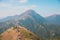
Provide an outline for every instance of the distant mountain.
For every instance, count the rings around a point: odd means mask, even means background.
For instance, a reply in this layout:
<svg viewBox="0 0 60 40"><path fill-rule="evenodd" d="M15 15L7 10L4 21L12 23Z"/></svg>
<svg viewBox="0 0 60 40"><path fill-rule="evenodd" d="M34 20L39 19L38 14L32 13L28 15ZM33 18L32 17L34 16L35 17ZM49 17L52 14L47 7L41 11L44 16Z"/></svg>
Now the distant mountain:
<svg viewBox="0 0 60 40"><path fill-rule="evenodd" d="M10 16L2 19L0 19L0 22L2 22L13 19L13 18L14 17Z"/></svg>
<svg viewBox="0 0 60 40"><path fill-rule="evenodd" d="M47 23L47 17L46 19L38 14L38 13L33 10L31 10L31 9L26 11L20 15L16 15L9 18L10 17L8 17L4 19L5 21L1 22L0 23L0 33L4 32L5 30L12 27L13 25L13 28L16 24L17 22L18 24L18 25L22 26L34 33L39 37L43 37L44 39L44 37L48 38L52 36L55 37L60 36L60 26L58 25L52 24L48 21ZM10 20L7 20L8 18ZM6 19L6 20L5 20L5 19Z"/></svg>
<svg viewBox="0 0 60 40"><path fill-rule="evenodd" d="M48 17L47 16L46 20L51 23L53 24L60 25L60 15L53 15Z"/></svg>
<svg viewBox="0 0 60 40"><path fill-rule="evenodd" d="M44 18L37 13L33 10L29 10L25 12L22 14L23 19L31 18L33 20L34 19L39 22L41 23L46 22L45 18Z"/></svg>
<svg viewBox="0 0 60 40"><path fill-rule="evenodd" d="M1 22L9 21L14 19L19 15L14 15L16 16L9 16L5 18L0 19L0 23Z"/></svg>
<svg viewBox="0 0 60 40"><path fill-rule="evenodd" d="M18 24L21 26L22 26L33 32L39 36L42 36L39 34L43 34L43 37L45 35L44 32L45 31L47 30L44 28L44 25L46 22L45 18L44 18L37 13L33 10L27 10L27 11L23 13L20 15L15 16L8 18L8 17L4 19L10 19L4 22L1 22L0 25L1 23L0 27L1 26L0 28L1 32L7 29L7 28L11 28L10 27L15 25L15 20L19 22ZM41 30L45 29L44 30L44 31ZM47 33L47 32L46 31L46 33Z"/></svg>
<svg viewBox="0 0 60 40"><path fill-rule="evenodd" d="M39 40L39 38L32 32L23 27L19 26L19 30L18 28L19 32L17 31L16 27L14 27L10 28L0 35L0 40L18 40L18 35L19 35L21 36L19 36L21 40ZM21 34L19 34L19 33L20 33Z"/></svg>
<svg viewBox="0 0 60 40"><path fill-rule="evenodd" d="M19 24L19 25L23 26L29 30L33 32L39 36L41 36L43 34L43 36L47 36L43 33L45 33L44 31L46 31L46 33L47 33L46 29L44 27L44 23L46 23L46 22L45 18L44 18L37 13L33 10L29 10L27 11L22 14L21 15L19 20L18 18ZM43 30L43 31L42 32L42 30Z"/></svg>

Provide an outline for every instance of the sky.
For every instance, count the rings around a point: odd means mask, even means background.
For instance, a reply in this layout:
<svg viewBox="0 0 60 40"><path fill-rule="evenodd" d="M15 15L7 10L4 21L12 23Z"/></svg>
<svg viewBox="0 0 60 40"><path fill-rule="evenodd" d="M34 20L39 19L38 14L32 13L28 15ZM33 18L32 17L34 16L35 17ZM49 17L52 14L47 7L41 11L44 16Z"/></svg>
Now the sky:
<svg viewBox="0 0 60 40"><path fill-rule="evenodd" d="M44 17L47 17L52 15L59 14L60 16L60 0L0 0L0 19L3 18L8 17L6 16L10 16L19 15L28 10L31 9L35 11L40 15Z"/></svg>

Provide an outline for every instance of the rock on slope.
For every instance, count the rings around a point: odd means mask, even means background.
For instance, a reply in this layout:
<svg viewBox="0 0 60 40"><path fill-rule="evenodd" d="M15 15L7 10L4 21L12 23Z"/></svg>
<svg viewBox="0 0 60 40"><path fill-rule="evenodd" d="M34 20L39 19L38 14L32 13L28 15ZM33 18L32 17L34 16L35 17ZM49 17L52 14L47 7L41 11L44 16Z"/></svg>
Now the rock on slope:
<svg viewBox="0 0 60 40"><path fill-rule="evenodd" d="M7 30L3 33L0 35L0 40L17 40L18 39L17 35L18 37L18 33L16 27L13 27ZM39 40L39 38L33 33L29 31L23 27L20 26L18 29L19 29L20 35L22 40Z"/></svg>

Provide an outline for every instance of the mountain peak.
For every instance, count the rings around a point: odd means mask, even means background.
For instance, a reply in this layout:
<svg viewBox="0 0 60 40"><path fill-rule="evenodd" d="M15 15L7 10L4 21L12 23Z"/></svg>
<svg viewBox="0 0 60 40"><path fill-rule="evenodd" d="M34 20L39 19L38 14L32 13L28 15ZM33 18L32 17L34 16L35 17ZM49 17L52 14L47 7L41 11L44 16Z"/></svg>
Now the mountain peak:
<svg viewBox="0 0 60 40"><path fill-rule="evenodd" d="M26 14L35 13L35 11L31 9L30 9L25 12Z"/></svg>
<svg viewBox="0 0 60 40"><path fill-rule="evenodd" d="M52 15L46 18L54 17L52 18L59 17L60 17L60 15L59 14L56 14Z"/></svg>
<svg viewBox="0 0 60 40"><path fill-rule="evenodd" d="M35 11L32 9L28 9L30 10L26 10L30 12Z"/></svg>
<svg viewBox="0 0 60 40"><path fill-rule="evenodd" d="M51 15L55 17L57 16L60 16L60 15L56 14L55 15Z"/></svg>
<svg viewBox="0 0 60 40"><path fill-rule="evenodd" d="M58 14L54 14L54 15L47 17L47 21L54 24L59 25L60 25L60 15Z"/></svg>

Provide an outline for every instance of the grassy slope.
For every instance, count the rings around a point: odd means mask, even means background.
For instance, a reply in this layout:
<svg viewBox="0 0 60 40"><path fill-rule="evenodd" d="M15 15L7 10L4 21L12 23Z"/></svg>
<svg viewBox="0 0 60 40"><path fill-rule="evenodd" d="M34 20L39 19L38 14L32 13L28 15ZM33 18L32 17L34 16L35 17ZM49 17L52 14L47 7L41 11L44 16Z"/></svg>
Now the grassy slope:
<svg viewBox="0 0 60 40"><path fill-rule="evenodd" d="M14 27L11 28L7 30L3 33L0 35L0 40L17 40L17 37L18 33L16 29L17 28L12 28ZM34 34L23 27L19 27L20 33L21 33L20 36L21 34L21 39L24 40L39 40L39 38Z"/></svg>

